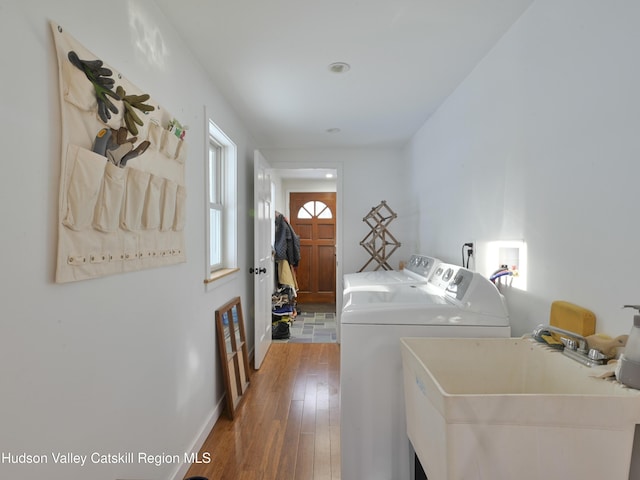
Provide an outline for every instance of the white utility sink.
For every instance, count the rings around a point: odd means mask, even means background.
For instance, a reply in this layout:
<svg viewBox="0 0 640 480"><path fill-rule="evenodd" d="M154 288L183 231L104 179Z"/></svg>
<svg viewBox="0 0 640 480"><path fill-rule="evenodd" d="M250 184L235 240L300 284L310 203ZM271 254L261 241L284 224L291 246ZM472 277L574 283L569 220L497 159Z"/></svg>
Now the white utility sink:
<svg viewBox="0 0 640 480"><path fill-rule="evenodd" d="M494 339L446 338L403 338L401 341L408 436L430 480L498 480L587 479L628 480L635 426L640 423L640 391L627 388L613 380L593 378L603 370L587 367L530 339L506 338Z"/></svg>

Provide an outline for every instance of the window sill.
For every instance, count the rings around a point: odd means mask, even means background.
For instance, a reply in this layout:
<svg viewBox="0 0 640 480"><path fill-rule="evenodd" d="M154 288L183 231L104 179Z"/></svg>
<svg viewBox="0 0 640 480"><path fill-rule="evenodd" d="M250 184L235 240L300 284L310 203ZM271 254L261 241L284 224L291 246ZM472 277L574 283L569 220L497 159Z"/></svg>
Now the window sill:
<svg viewBox="0 0 640 480"><path fill-rule="evenodd" d="M224 268L226 269L221 269L211 273L210 277L209 278L204 280L204 284L209 284L234 273L240 270L239 268Z"/></svg>

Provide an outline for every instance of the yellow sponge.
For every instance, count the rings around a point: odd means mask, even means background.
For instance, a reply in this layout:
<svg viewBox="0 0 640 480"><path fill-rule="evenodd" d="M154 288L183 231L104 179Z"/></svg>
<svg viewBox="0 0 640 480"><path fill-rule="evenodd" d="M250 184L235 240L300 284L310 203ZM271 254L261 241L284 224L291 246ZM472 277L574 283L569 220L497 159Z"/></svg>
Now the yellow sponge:
<svg viewBox="0 0 640 480"><path fill-rule="evenodd" d="M548 345L553 346L563 346L562 342L558 340L551 335L544 335L545 334L541 335L541 337Z"/></svg>
<svg viewBox="0 0 640 480"><path fill-rule="evenodd" d="M584 337L595 334L595 326L596 318L594 313L587 309L565 301L553 301L551 307L549 324L556 327L576 333Z"/></svg>

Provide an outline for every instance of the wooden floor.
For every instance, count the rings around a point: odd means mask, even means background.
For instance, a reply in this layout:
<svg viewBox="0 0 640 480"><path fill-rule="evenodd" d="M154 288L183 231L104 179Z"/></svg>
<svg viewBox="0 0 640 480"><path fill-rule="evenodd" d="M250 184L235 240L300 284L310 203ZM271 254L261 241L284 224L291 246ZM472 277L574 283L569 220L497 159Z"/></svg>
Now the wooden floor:
<svg viewBox="0 0 640 480"><path fill-rule="evenodd" d="M237 411L233 422L223 413L200 451L211 453L211 463L192 465L185 478L192 476L202 476L212 480L334 480L340 478L339 387L339 344L272 344L260 370L252 372L249 388Z"/></svg>

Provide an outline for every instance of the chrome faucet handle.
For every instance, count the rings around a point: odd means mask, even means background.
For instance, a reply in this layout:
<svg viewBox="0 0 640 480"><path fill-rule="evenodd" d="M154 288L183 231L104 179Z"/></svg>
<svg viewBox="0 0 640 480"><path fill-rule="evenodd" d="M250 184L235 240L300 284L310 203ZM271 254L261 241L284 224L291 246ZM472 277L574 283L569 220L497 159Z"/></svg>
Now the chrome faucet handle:
<svg viewBox="0 0 640 480"><path fill-rule="evenodd" d="M561 342L563 343L564 347L570 350L577 350L578 348L578 342L576 342L576 340L569 338L565 337L561 337Z"/></svg>
<svg viewBox="0 0 640 480"><path fill-rule="evenodd" d="M532 335L537 340L541 339L542 335L548 334L550 332L546 329L544 324L540 324L533 330Z"/></svg>
<svg viewBox="0 0 640 480"><path fill-rule="evenodd" d="M589 349L588 356L591 360L600 361L608 360L610 358L598 350L594 348L590 348L592 349Z"/></svg>

